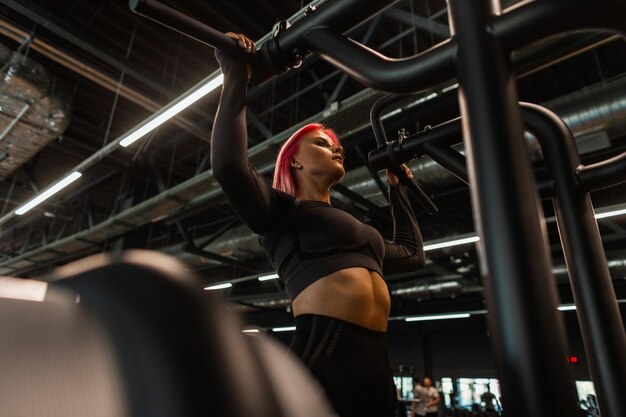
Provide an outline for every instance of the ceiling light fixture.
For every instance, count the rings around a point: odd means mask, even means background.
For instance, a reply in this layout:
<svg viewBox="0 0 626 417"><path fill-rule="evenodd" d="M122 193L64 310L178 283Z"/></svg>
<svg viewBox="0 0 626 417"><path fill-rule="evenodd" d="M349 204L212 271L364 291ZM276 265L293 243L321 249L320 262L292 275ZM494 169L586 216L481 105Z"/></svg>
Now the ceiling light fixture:
<svg viewBox="0 0 626 417"><path fill-rule="evenodd" d="M626 209L619 209L621 210L616 210L604 212L596 213L595 216L596 219L600 219L605 218L617 216L626 214Z"/></svg>
<svg viewBox="0 0 626 417"><path fill-rule="evenodd" d="M294 326L289 326L287 327L278 327L272 328L272 331L275 332L282 332L293 331L297 328Z"/></svg>
<svg viewBox="0 0 626 417"><path fill-rule="evenodd" d="M203 289L207 290L219 290L228 288L232 287L232 283L224 283L215 285L212 286L208 286Z"/></svg>
<svg viewBox="0 0 626 417"><path fill-rule="evenodd" d="M279 277L279 275L277 274L273 274L269 275L259 276L258 279L260 281L265 281L269 280L278 279Z"/></svg>
<svg viewBox="0 0 626 417"><path fill-rule="evenodd" d="M461 313L457 314L445 314L435 315L417 316L404 318L406 322L424 321L441 320L450 319L465 318L469 318L471 315L468 313Z"/></svg>
<svg viewBox="0 0 626 417"><path fill-rule="evenodd" d="M48 283L31 279L22 279L6 277L0 277L0 298L7 298L21 300L34 301L41 302L45 300L48 287Z"/></svg>
<svg viewBox="0 0 626 417"><path fill-rule="evenodd" d="M49 198L82 176L81 172L73 172L63 179L59 181L52 186L23 205L13 212L17 215L22 215Z"/></svg>
<svg viewBox="0 0 626 417"><path fill-rule="evenodd" d="M424 246L424 251L428 251L438 249L455 246L476 242L481 239L477 236L473 236L465 238L449 241L440 242L438 243L428 244Z"/></svg>
<svg viewBox="0 0 626 417"><path fill-rule="evenodd" d="M204 84L202 84L161 109L139 125L134 127L131 131L123 135L119 142L122 147L129 146L162 124L214 90L223 83L223 74L219 73L216 77L209 80Z"/></svg>

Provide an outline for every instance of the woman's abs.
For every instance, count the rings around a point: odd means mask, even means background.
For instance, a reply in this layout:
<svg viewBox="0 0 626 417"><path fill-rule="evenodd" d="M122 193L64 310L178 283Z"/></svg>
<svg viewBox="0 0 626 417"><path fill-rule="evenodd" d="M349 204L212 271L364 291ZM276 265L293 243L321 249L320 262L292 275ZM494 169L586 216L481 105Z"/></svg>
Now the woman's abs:
<svg viewBox="0 0 626 417"><path fill-rule="evenodd" d="M387 286L382 277L376 272L360 267L352 267L339 270L321 278L302 291L292 302L292 308L294 316L305 314L317 314L337 318L374 330L383 331L387 330L387 323L390 307L390 300Z"/></svg>

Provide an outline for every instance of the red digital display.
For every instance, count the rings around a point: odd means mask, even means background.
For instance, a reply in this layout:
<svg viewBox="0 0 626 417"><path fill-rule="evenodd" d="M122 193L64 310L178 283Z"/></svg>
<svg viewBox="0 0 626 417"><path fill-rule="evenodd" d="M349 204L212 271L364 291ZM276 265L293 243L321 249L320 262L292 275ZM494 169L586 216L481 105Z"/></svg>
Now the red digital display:
<svg viewBox="0 0 626 417"><path fill-rule="evenodd" d="M568 363L577 364L579 361L577 356L566 356L566 360Z"/></svg>

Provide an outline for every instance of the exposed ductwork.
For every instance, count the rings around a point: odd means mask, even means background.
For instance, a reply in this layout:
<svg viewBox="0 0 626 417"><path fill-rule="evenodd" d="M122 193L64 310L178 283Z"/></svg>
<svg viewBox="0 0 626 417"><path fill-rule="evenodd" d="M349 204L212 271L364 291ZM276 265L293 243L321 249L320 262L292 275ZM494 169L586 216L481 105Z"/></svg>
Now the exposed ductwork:
<svg viewBox="0 0 626 417"><path fill-rule="evenodd" d="M14 52L0 43L0 73L2 78L0 82L0 180L6 178L31 158L49 142L62 134L68 125L71 111L71 98L68 92L45 68L18 52Z"/></svg>

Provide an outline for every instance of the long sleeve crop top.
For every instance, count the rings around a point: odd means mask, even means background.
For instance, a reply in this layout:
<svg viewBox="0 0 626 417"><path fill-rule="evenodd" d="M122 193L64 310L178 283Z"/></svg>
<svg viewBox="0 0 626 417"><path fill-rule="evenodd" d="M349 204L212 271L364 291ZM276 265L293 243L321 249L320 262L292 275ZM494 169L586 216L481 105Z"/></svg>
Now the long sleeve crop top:
<svg viewBox="0 0 626 417"><path fill-rule="evenodd" d="M224 75L224 79L220 102L213 126L211 150L211 160L213 175L221 186L235 213L256 233L262 237L269 260L284 283L288 295L292 300L305 288L320 278L338 270L350 267L364 267L382 274L415 270L424 264L423 244L421 234L403 186L389 187L390 204L393 221L393 242L386 242L376 229L358 220L348 213L320 201L301 200L292 195L274 189L266 178L258 174L247 158L247 131L245 115L245 103L247 79L245 65L216 52Z"/></svg>

